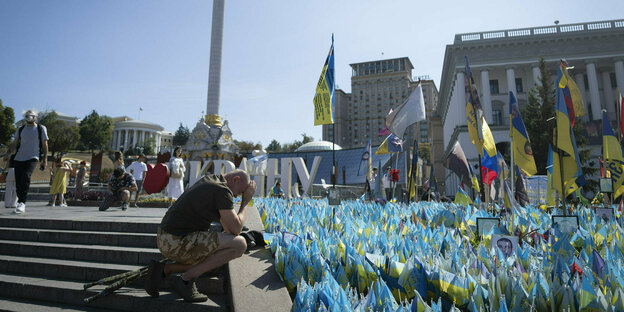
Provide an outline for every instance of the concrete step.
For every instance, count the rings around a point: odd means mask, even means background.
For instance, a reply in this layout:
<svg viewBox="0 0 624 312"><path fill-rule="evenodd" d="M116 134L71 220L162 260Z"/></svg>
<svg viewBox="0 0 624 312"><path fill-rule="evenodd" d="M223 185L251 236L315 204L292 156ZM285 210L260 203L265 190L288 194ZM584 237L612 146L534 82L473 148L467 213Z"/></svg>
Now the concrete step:
<svg viewBox="0 0 624 312"><path fill-rule="evenodd" d="M159 223L125 222L92 221L86 220L65 220L38 218L22 217L17 216L15 217L6 217L0 218L0 227L13 228L26 228L43 229L66 230L89 231L115 232L132 233L141 233L156 234Z"/></svg>
<svg viewBox="0 0 624 312"><path fill-rule="evenodd" d="M0 254L5 255L27 257L38 257L54 259L74 260L120 264L139 265L143 266L148 265L151 259L162 259L163 257L156 248L146 248L128 247L97 245L78 245L58 243L31 242L23 241L14 241L0 240Z"/></svg>
<svg viewBox="0 0 624 312"><path fill-rule="evenodd" d="M156 234L142 233L103 232L99 231L54 230L50 229L16 228L0 227L0 240L4 240L42 242L49 242L88 245L102 245L132 247L156 248Z"/></svg>
<svg viewBox="0 0 624 312"><path fill-rule="evenodd" d="M61 303L70 305L119 311L158 311L183 312L206 311L228 311L228 303L226 295L214 294L208 294L209 300L203 303L185 303L175 294L169 292L161 291L160 297L155 299L148 296L142 288L124 287L109 295L87 304L83 300L87 297L91 296L104 289L104 286L97 286L84 291L82 282L33 276L6 274L0 274L0 297L8 297Z"/></svg>
<svg viewBox="0 0 624 312"><path fill-rule="evenodd" d="M52 278L65 279L88 282L92 282L107 277L139 269L143 266L136 265L125 265L80 261L64 260L43 258L8 256L0 255L0 273L23 275L31 275L44 276ZM217 272L212 276L199 278L197 282L197 286L200 292L204 293L221 294L225 293L225 274L224 269ZM142 288L145 282L144 279L139 279L132 284L132 286ZM168 284L163 282L162 289L169 289Z"/></svg>
<svg viewBox="0 0 624 312"><path fill-rule="evenodd" d="M100 312L111 311L107 309L101 309L82 306L70 305L45 301L27 299L5 298L0 298L0 311L17 312L29 311L30 312L85 312L83 311L91 312Z"/></svg>

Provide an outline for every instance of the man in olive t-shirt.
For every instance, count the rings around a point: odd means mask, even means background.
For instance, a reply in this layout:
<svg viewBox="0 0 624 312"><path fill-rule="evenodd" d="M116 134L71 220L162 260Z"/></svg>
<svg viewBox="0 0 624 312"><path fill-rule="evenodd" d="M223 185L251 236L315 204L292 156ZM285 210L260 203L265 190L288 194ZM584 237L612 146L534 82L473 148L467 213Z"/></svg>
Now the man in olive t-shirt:
<svg viewBox="0 0 624 312"><path fill-rule="evenodd" d="M148 278L145 287L147 293L154 297L158 297L158 287L166 275L184 272L169 279L170 286L186 301L195 302L207 301L207 297L197 292L194 280L202 274L217 268L233 259L240 257L247 248L245 240L240 234L246 218L246 207L256 190L256 186L245 171L235 170L224 175L205 175L182 194L178 199L168 210L162 220L157 233L157 240L158 248L165 257L176 262L170 263L152 261L149 267ZM220 221L225 231L221 233L209 231L210 223ZM233 198L242 194L241 204L237 214L233 208Z"/></svg>

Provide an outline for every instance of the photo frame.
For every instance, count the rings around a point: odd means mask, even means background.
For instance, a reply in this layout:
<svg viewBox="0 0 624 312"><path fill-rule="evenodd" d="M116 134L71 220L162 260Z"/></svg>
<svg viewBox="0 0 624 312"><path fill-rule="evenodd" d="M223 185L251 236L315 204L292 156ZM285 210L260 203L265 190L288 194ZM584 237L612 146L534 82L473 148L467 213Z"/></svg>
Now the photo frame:
<svg viewBox="0 0 624 312"><path fill-rule="evenodd" d="M477 217L476 221L477 231L478 235L482 235L489 232L493 226L499 226L500 222L500 219L498 218L481 217Z"/></svg>
<svg viewBox="0 0 624 312"><path fill-rule="evenodd" d="M492 247L496 247L501 250L502 254L506 257L509 257L516 253L518 246L519 238L516 236L502 235L496 234L492 235L491 244Z"/></svg>
<svg viewBox="0 0 624 312"><path fill-rule="evenodd" d="M614 219L614 209L609 207L604 207L598 208L599 207L595 208L595 213L596 217L599 217L603 222L608 223L609 221Z"/></svg>
<svg viewBox="0 0 624 312"><path fill-rule="evenodd" d="M560 231L564 233L570 233L574 232L578 229L579 225L578 216L576 215L552 215L552 229L557 225Z"/></svg>
<svg viewBox="0 0 624 312"><path fill-rule="evenodd" d="M330 188L328 194L328 201L329 205L340 205L341 202L340 189L334 188Z"/></svg>
<svg viewBox="0 0 624 312"><path fill-rule="evenodd" d="M606 193L612 193L613 191L612 179L610 178L601 178L600 181L600 186L601 192Z"/></svg>

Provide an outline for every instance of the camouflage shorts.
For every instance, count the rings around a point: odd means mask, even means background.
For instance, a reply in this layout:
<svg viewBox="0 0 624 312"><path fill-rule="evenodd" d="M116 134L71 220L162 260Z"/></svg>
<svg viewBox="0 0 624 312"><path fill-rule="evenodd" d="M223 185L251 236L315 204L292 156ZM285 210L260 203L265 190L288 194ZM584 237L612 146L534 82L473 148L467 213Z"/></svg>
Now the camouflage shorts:
<svg viewBox="0 0 624 312"><path fill-rule="evenodd" d="M184 264L195 264L200 262L215 252L219 245L218 233L210 231L202 231L190 233L183 237L170 234L158 228L157 237L157 245L162 254L169 259L173 260L177 263Z"/></svg>

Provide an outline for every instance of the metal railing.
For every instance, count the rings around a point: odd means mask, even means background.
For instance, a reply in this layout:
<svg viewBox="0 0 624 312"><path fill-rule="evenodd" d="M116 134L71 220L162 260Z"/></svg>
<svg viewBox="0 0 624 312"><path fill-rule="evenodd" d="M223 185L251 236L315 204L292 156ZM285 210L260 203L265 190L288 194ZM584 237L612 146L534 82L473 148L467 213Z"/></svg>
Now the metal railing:
<svg viewBox="0 0 624 312"><path fill-rule="evenodd" d="M475 33L459 34L455 36L455 43L483 40L488 40L506 38L510 38L530 36L535 36L552 34L602 30L614 29L619 28L624 28L624 20L612 20L610 21L604 21L562 25L548 26L543 26L530 28L506 30L483 32Z"/></svg>

